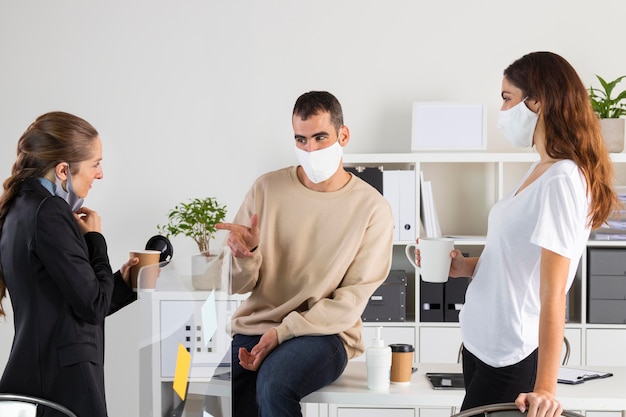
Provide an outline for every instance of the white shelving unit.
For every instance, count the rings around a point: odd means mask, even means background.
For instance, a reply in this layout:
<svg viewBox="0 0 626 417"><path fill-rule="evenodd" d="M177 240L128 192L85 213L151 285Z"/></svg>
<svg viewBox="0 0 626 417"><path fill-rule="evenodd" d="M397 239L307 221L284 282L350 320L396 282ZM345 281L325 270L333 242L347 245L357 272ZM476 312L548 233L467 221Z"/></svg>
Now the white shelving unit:
<svg viewBox="0 0 626 417"><path fill-rule="evenodd" d="M443 235L468 236L473 238L456 239L455 245L472 256L480 255L484 244L487 217L490 207L513 188L537 156L533 153L465 153L348 154L344 156L344 166L384 167L382 169L407 169L424 172L425 179L431 181ZM199 311L209 292L168 290L142 294L140 308L142 317L140 366L143 380L140 389L141 403L140 416L165 415L176 402L171 386L172 382L171 368L174 349L179 341L195 353L190 378L190 386L199 385L201 394L210 376L211 365L220 360L224 347L219 339L212 340L210 352L203 341L198 317ZM461 342L459 324L452 322L420 322L419 301L419 281L412 266L405 257L404 248L411 240L394 241L392 269L404 269L407 273L407 320L402 322L365 322L363 339L368 346L374 337L375 327L382 325L385 343L412 343L415 347L417 363L456 363ZM605 366L626 366L626 324L596 324L587 322L588 276L588 254L584 253L570 294L569 305L569 320L566 326L566 335L571 344L570 365ZM375 407L334 407L329 414L314 404L305 404L305 416L345 417L355 415L362 417L385 415L392 416L449 417L451 408L406 409L402 408L380 410ZM225 321L244 297L219 294L215 301L226 312L220 316L220 328L227 328ZM620 186L626 184L626 154L612 154ZM623 249L626 256L626 242L614 241L590 241L587 247L596 249L611 248ZM621 417L621 411L585 410L588 417ZM415 204L416 226L420 223L420 198L419 181L416 181ZM188 324L193 335L187 335L184 329ZM365 360L363 355L355 360Z"/></svg>
<svg viewBox="0 0 626 417"><path fill-rule="evenodd" d="M238 295L229 295L223 291L216 291L214 295L215 323L207 323L206 317L202 310L211 295L211 291L199 291L178 289L149 292L143 292L139 295L140 321L140 392L139 417L172 416L173 410L180 403L180 399L173 389L173 384L177 363L178 344L182 344L192 357L188 379L189 385L186 401L185 410L197 409L199 414L206 396L212 397L207 401L215 415L228 415L230 411L230 385L225 381L221 384L212 384L211 392L206 389L214 374L221 374L229 369L222 364L229 361L228 357L231 340L229 329L232 314L244 298ZM204 324L214 324L216 328L210 340L204 340Z"/></svg>
<svg viewBox="0 0 626 417"><path fill-rule="evenodd" d="M385 169L414 169L418 179L416 183L416 225L420 224L420 199L419 172L423 171L425 179L432 182L433 195L443 235L469 236L473 238L455 239L455 246L473 256L478 256L484 246L484 238L479 238L486 234L488 212L495 202L511 191L538 156L536 153L498 153L476 152L450 153L445 152L431 153L403 153L345 154L344 165L348 167L381 167ZM459 324L451 322L420 322L419 293L419 278L415 278L415 269L405 260L404 247L410 241L395 241L392 269L405 269L408 278L407 297L407 320L403 322L368 322L364 324L364 339L367 345L374 335L374 327L382 325L385 343L412 343L416 348L416 363L450 363L457 362L461 338ZM596 324L587 322L588 278L588 250L581 261L577 275L568 299L568 321L566 325L566 335L571 345L569 365L606 366L626 366L626 324ZM617 185L626 185L626 154L611 154L615 166ZM615 248L624 249L626 264L626 241L589 241L588 248ZM422 410L419 415L432 417L449 415L449 410ZM593 410L588 410L590 416L595 415Z"/></svg>

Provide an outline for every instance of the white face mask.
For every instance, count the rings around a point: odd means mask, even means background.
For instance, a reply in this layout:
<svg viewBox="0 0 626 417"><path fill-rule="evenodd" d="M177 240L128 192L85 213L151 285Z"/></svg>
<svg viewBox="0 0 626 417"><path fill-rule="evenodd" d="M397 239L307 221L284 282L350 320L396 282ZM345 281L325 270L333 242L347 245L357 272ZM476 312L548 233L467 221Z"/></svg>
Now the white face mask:
<svg viewBox="0 0 626 417"><path fill-rule="evenodd" d="M55 174L56 180L56 185L55 194L65 200L69 205L72 212L76 212L83 205L84 199L77 196L73 188L71 181L70 169L68 164L67 181L67 191L63 188L62 184L62 180Z"/></svg>
<svg viewBox="0 0 626 417"><path fill-rule="evenodd" d="M296 146L295 150L299 163L303 168L307 176L313 183L317 184L327 180L337 171L340 162L343 155L342 148L337 141L332 145L326 148L310 152L304 151Z"/></svg>
<svg viewBox="0 0 626 417"><path fill-rule="evenodd" d="M522 148L527 147L531 147L533 143L533 137L538 119L538 115L529 109L525 104L526 99L507 110L500 110L498 117L498 127L505 137L513 146Z"/></svg>

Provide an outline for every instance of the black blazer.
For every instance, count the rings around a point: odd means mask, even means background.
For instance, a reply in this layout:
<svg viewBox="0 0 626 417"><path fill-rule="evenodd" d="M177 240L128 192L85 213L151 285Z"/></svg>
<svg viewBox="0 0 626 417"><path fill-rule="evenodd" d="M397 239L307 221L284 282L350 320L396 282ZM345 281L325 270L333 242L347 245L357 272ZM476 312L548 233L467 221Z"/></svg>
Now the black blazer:
<svg viewBox="0 0 626 417"><path fill-rule="evenodd" d="M109 262L105 238L99 233L91 232L83 235L66 201L52 194L35 179L26 179L23 184L6 217L0 238L0 261L14 313L15 336L7 365L0 381L0 392L35 395L62 404L81 417L103 417L107 415L104 388L104 317L137 299L136 294L123 280L119 272L113 274Z"/></svg>

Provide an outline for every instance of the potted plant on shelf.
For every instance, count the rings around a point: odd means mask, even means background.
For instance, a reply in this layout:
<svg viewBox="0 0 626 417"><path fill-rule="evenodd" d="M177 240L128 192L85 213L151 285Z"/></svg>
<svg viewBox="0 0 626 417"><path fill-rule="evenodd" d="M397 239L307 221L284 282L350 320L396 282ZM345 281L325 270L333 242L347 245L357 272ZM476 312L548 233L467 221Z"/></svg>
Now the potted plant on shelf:
<svg viewBox="0 0 626 417"><path fill-rule="evenodd" d="M220 205L215 197L208 197L204 198L194 198L187 202L180 203L168 212L168 224L157 226L158 231L167 237L181 235L192 238L198 247L200 254L192 257L192 286L196 289L213 289L219 287L219 277L215 269L217 256L210 253L209 244L217 230L215 225L223 221L226 215L226 206Z"/></svg>
<svg viewBox="0 0 626 417"><path fill-rule="evenodd" d="M602 77L596 75L602 87L601 89L590 87L589 90L592 107L594 111L600 119L602 133L609 152L622 152L624 148L625 119L620 117L626 115L626 90L620 92L613 96L613 91L618 83L622 81L626 76L621 76L610 82L605 81Z"/></svg>

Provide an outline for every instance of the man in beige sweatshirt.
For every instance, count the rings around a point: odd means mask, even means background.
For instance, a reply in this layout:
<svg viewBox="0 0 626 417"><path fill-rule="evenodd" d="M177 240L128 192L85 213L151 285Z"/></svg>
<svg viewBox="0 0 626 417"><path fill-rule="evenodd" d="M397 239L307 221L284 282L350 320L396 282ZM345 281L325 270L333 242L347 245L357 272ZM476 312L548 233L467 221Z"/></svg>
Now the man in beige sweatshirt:
<svg viewBox="0 0 626 417"><path fill-rule="evenodd" d="M250 294L232 317L232 396L234 416L292 417L301 415L300 398L332 382L342 374L348 360L364 352L361 316L369 298L388 275L391 264L394 226L390 206L380 193L362 180L343 169L342 150L350 138L349 128L344 125L341 104L328 92L312 91L301 95L295 103L292 118L296 154L300 164L264 174L255 181L232 223L221 223L218 228L230 231L227 243L233 253L232 276L232 293Z"/></svg>

